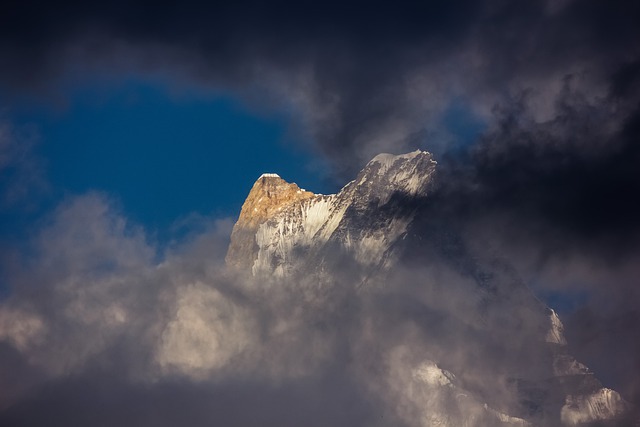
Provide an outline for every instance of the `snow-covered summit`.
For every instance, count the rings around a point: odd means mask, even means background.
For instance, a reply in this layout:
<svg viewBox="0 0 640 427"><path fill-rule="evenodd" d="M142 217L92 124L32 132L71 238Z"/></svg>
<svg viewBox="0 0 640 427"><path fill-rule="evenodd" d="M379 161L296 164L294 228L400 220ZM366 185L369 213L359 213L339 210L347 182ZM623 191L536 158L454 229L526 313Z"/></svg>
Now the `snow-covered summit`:
<svg viewBox="0 0 640 427"><path fill-rule="evenodd" d="M354 183L359 189L358 194L368 193L370 197L377 199L379 205L383 205L390 200L393 195L416 196L426 196L437 164L430 153L423 151L417 150L410 153L400 155L380 154L373 158L358 175Z"/></svg>
<svg viewBox="0 0 640 427"><path fill-rule="evenodd" d="M264 173L257 179L266 178L281 178L278 174L274 173Z"/></svg>
<svg viewBox="0 0 640 427"><path fill-rule="evenodd" d="M301 189L294 183L288 183L275 173L264 173L257 179L243 205L239 218L232 231L231 240L226 259L227 264L240 268L250 268L253 263L257 249L255 237L258 228L261 224L300 201L314 197L313 193Z"/></svg>
<svg viewBox="0 0 640 427"><path fill-rule="evenodd" d="M400 160L406 161L407 160L411 160L421 155L429 155L429 153L419 150L417 150L412 152L404 154L396 155L387 153L383 153L379 154L372 159L369 163L378 163L382 165L385 171L397 161Z"/></svg>

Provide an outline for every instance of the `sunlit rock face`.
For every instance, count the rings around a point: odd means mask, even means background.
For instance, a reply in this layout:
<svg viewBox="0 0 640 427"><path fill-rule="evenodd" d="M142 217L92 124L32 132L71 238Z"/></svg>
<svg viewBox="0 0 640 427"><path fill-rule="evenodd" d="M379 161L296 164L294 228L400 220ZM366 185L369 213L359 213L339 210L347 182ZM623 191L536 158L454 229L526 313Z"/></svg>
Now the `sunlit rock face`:
<svg viewBox="0 0 640 427"><path fill-rule="evenodd" d="M283 282L293 286L320 305L332 305L348 288L360 305L381 305L375 317L361 320L356 347L353 351L356 370L360 371L364 388L393 407L393 416L409 426L542 426L620 424L629 407L617 392L604 388L591 371L569 354L561 320L555 312L540 302L509 265L480 247L467 244L450 225L430 216L430 198L437 166L429 152L417 151L402 155L381 154L372 159L357 176L336 194L324 195L306 192L274 175L261 176L254 185L235 224L227 257L227 266L254 278L256 283Z"/></svg>
<svg viewBox="0 0 640 427"><path fill-rule="evenodd" d="M406 232L416 210L404 205L408 198L418 198L426 196L436 164L429 153L416 151L405 155L397 156L382 154L374 158L358 175L355 180L347 184L339 193L331 195L314 194L299 189L297 185L287 183L279 177L262 176L256 182L243 206L239 219L234 228L227 259L229 265L250 270L254 276L262 274L284 276L291 273L299 267L309 267L301 260L311 257L315 260L317 269L326 268L326 262L344 252L355 259L362 267L375 268L387 263L392 255L391 248Z"/></svg>
<svg viewBox="0 0 640 427"><path fill-rule="evenodd" d="M265 173L256 181L243 205L239 218L232 231L231 240L226 259L227 264L241 269L250 268L258 250L256 243L255 236L258 226L297 202L314 197L313 193L301 189L294 183L288 183L276 174Z"/></svg>

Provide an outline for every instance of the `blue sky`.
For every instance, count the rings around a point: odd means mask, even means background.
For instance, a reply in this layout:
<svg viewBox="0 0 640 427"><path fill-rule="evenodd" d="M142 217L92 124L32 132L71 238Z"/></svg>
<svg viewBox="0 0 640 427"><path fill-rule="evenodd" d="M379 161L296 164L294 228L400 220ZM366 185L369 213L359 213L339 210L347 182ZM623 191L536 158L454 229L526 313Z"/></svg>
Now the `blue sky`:
<svg viewBox="0 0 640 427"><path fill-rule="evenodd" d="M18 133L27 131L36 137L32 153L43 165L44 177L51 189L41 203L49 206L65 196L93 191L104 192L117 202L130 219L144 226L150 234L162 241L171 237L172 224L192 214L220 217L233 217L237 215L244 199L254 181L262 172L276 172L286 179L316 192L329 192L335 190L330 183L320 161L302 148L300 141L293 141L285 113L264 113L249 109L231 95L186 89L179 91L157 82L139 79L130 79L119 81L86 83L67 92L62 100L23 98L7 112Z"/></svg>
<svg viewBox="0 0 640 427"><path fill-rule="evenodd" d="M274 172L306 189L325 194L337 191L340 185L329 178L328 163L304 147L310 147L310 142L291 139L298 137L291 132L291 117L285 112L251 109L231 93L215 92L200 88L175 87L161 81L147 78L85 79L80 85L71 85L58 97L21 97L6 112L18 134L28 134L33 141L32 154L42 167L40 171L49 191L39 199L40 208L51 208L64 197L94 191L103 192L119 205L129 219L145 228L150 237L161 243L176 237L173 225L193 214L214 217L236 217L253 181L264 172ZM473 142L485 126L459 99L443 115L443 127L463 147ZM2 213L5 219L2 229L4 234L22 237L42 209L31 207L30 215L10 210Z"/></svg>

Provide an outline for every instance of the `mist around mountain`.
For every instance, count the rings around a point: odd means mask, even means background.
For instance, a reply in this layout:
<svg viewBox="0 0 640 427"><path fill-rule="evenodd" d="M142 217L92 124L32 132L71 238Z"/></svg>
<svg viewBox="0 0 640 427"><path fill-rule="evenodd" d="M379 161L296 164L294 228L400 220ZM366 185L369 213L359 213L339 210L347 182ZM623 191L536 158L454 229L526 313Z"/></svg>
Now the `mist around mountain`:
<svg viewBox="0 0 640 427"><path fill-rule="evenodd" d="M188 242L171 247L160 262L142 229L128 222L105 196L96 193L70 199L60 206L33 241L33 252L12 271L13 292L0 304L0 426L81 425L369 426L632 425L634 408L617 393L603 386L593 372L570 354L559 317L533 294L506 259L482 241L469 241L437 208L437 164L429 153L418 151L399 156L378 155L336 195L315 195L271 173L256 180L232 233L233 220L204 222Z"/></svg>

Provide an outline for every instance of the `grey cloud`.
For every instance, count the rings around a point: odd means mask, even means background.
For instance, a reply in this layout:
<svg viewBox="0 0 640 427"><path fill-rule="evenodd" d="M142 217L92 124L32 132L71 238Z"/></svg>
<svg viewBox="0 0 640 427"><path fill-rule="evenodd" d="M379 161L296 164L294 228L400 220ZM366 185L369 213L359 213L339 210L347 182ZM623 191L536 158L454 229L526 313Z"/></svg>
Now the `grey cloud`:
<svg viewBox="0 0 640 427"><path fill-rule="evenodd" d="M532 2L517 6L501 1L463 2L430 2L389 5L376 2L271 3L267 6L250 1L221 5L157 3L95 4L90 7L69 3L52 8L14 4L4 16L3 31L4 82L14 87L17 79L29 87L41 87L73 70L106 68L171 73L177 70L184 80L228 88L252 100L251 91L260 88L275 105L300 113L301 131L312 137L315 148L335 162L337 171L344 177L352 175L371 156L382 150L403 151L402 141L414 132L441 128L443 112L460 98L476 115L492 123L491 108L523 93L529 93L538 119L554 118L554 102L567 75L583 76L581 93L598 105L598 98L614 86L620 95L638 57L635 49L637 8L627 2ZM625 93L622 97L632 101L637 95ZM420 141L428 148L432 142Z"/></svg>
<svg viewBox="0 0 640 427"><path fill-rule="evenodd" d="M421 425L425 402L436 403L460 409L459 399L437 385L453 381L504 412L518 407L507 377L524 356L531 359L529 374L533 376L539 343L531 339L549 325L539 325L540 313L512 310L533 295L505 293L495 310L481 311L485 289L481 288L484 262L466 253L462 240L441 244L450 232L432 233L433 242L420 253L429 262L403 267L385 280L387 285L358 290L353 279L359 274L354 264L342 259L331 281L319 288L305 270L287 280L260 278L256 281L224 271L221 263L226 240L224 223L215 223L181 246L175 246L159 264L141 229L128 222L106 197L93 193L63 201L34 241L34 250L22 269L10 278L16 289L0 306L0 328L4 409L0 414L0 425L21 425L101 423L105 425L174 424L293 425L303 421L316 425ZM507 267L492 283L505 290L516 278ZM479 403L470 397L465 411L477 411L480 420L487 416ZM11 382L13 372L19 372L21 383ZM448 377L442 369L456 371L459 377ZM455 411L448 415L453 422L461 416ZM442 367L424 360L442 360Z"/></svg>
<svg viewBox="0 0 640 427"><path fill-rule="evenodd" d="M371 400L361 396L362 391L349 377L347 368L334 360L337 324L328 331L316 325L313 316L326 317L316 307L310 316L299 294L285 292L276 284L262 290L259 284L243 282L223 273L221 264L228 239L226 221L218 221L180 247L176 245L159 264L142 231L128 222L105 196L93 193L63 201L33 242L33 252L9 278L14 290L0 305L1 372L3 387L1 425L81 424L87 422L128 425L141 423L210 425L211 421L227 425L291 425L311 420L312 424L365 425L377 413Z"/></svg>
<svg viewBox="0 0 640 427"><path fill-rule="evenodd" d="M336 176L349 176L374 154L383 151L399 152L415 148L438 148L440 187L431 200L431 217L460 234L465 244L487 248L505 256L538 291L563 293L575 287L588 294L580 310L566 322L578 356L584 355L590 365L605 366L611 359L623 360L627 370L609 375L637 402L638 367L626 359L640 360L638 350L631 344L637 323L637 277L630 267L640 251L638 223L639 162L638 5L622 1L474 2L428 2L418 6L327 2L308 4L237 2L227 5L180 4L135 2L86 5L71 3L34 7L27 2L12 4L0 23L1 80L4 91L48 91L66 76L89 71L157 73L166 79L230 90L257 108L283 108L293 112L295 133L332 161ZM188 248L180 247L159 268L151 260L155 251L138 232L126 228L90 198L74 211L72 203L57 214L65 219L44 233L40 256L28 275L12 276L18 292L5 306L4 317L23 316L34 327L14 331L0 318L5 344L3 355L30 372L17 349L40 345L38 320L68 345L78 366L108 347L134 355L140 366L149 366L158 349L149 343L185 339L180 347L210 343L230 347L211 336L182 336L184 321L209 323L216 319L191 301L231 301L222 320L225 329L248 312L254 323L270 325L264 331L251 322L237 335L264 338L281 326L293 336L306 336L308 316L283 325L273 313L297 307L297 299L261 300L262 308L233 278L221 277L207 253L224 253L223 239L209 233ZM469 148L445 129L446 111L457 101L486 127ZM254 359L236 361L232 350L221 359L187 359L167 346L164 361L178 371L199 362L208 376L222 360L246 368L264 356L258 349ZM119 316L104 299L122 304L122 310L140 313L140 324L125 331L108 323ZM64 371L65 345L56 348L37 376ZM335 349L337 337L320 334L317 347ZM73 324L79 317L61 315L53 306L87 317L85 325ZM81 222L84 210L104 219L99 224ZM274 351L291 348L276 339L260 351ZM178 316L179 307L166 301L181 301L194 309ZM617 332L617 345L610 345L609 332ZM54 283L51 289L41 290L36 283ZM459 274L452 274L446 279L457 283ZM76 215L83 227L73 228ZM80 283L89 285L80 293Z"/></svg>

